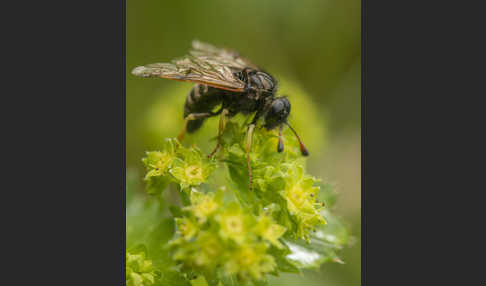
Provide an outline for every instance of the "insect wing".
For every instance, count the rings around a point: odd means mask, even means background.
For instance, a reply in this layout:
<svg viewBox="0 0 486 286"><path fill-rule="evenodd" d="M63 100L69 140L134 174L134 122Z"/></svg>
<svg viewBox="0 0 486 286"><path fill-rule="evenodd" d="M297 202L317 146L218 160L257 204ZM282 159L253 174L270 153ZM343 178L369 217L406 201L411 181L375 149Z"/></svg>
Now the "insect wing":
<svg viewBox="0 0 486 286"><path fill-rule="evenodd" d="M248 60L240 56L238 52L228 49L218 48L210 44L194 40L192 43L192 48L193 48L190 52L190 54L201 59L212 63L216 63L231 67L236 70L241 70L247 67L250 67L256 70L260 70L259 68Z"/></svg>
<svg viewBox="0 0 486 286"><path fill-rule="evenodd" d="M196 82L217 88L236 92L240 92L244 91L245 83L236 76L235 73L247 67L256 67L248 61L240 57L238 53L230 50L220 49L208 44L197 41L193 41L193 48L187 56L175 60L171 63L156 63L144 66L136 67L131 74L142 77L158 77L182 81Z"/></svg>
<svg viewBox="0 0 486 286"><path fill-rule="evenodd" d="M185 59L176 61L173 63L156 63L144 66L136 67L132 72L133 75L144 77L158 77L182 81L186 81L204 84L217 88L231 91L240 92L244 90L244 83L235 77L228 67L220 66L215 66L211 68L207 68L207 64L203 65L201 63L195 64L193 59L185 58Z"/></svg>

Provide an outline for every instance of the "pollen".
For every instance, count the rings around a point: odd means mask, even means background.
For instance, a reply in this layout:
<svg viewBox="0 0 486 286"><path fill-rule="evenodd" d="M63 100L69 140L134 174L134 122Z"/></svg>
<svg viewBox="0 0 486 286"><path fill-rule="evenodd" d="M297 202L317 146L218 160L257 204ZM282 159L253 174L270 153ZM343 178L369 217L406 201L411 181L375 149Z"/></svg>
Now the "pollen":
<svg viewBox="0 0 486 286"><path fill-rule="evenodd" d="M203 178L202 169L200 165L194 165L186 168L185 173L186 173L186 177L190 179L191 180L197 179L201 179Z"/></svg>
<svg viewBox="0 0 486 286"><path fill-rule="evenodd" d="M290 190L289 194L289 198L297 208L300 208L304 203L306 199L306 194L304 190L298 185L296 185Z"/></svg>
<svg viewBox="0 0 486 286"><path fill-rule="evenodd" d="M233 233L238 234L242 232L243 228L243 224L240 216L231 216L226 218L226 227L228 231Z"/></svg>
<svg viewBox="0 0 486 286"><path fill-rule="evenodd" d="M195 207L194 212L197 217L203 221L205 221L207 217L215 211L216 211L218 207L218 203L213 200L212 198L208 197L204 197Z"/></svg>

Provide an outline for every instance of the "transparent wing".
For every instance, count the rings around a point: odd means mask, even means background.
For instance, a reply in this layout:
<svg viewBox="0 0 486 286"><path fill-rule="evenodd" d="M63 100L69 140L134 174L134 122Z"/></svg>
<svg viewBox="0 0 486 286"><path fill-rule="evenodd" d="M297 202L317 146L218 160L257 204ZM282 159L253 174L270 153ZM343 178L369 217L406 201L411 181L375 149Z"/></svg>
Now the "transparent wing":
<svg viewBox="0 0 486 286"><path fill-rule="evenodd" d="M231 91L240 92L244 91L245 83L236 76L235 73L242 70L247 67L251 67L257 69L255 65L244 59L236 52L224 49L220 49L208 44L197 41L192 41L193 48L187 56L175 60L170 63L157 63L136 67L132 72L133 75L144 77L157 77L183 81L195 82L205 84L217 88Z"/></svg>
<svg viewBox="0 0 486 286"><path fill-rule="evenodd" d="M193 48L190 52L190 54L199 58L206 60L210 62L218 62L222 64L226 65L235 69L239 69L241 70L247 67L250 67L256 70L259 70L259 68L247 59L240 56L239 53L233 50L227 49L218 48L210 44L194 40L192 43L192 48Z"/></svg>

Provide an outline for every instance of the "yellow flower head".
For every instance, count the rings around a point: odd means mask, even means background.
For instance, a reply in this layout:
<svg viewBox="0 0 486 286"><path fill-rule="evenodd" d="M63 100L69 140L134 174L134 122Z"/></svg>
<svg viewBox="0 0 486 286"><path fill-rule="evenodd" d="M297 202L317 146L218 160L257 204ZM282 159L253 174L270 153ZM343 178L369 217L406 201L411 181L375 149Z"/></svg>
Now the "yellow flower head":
<svg viewBox="0 0 486 286"><path fill-rule="evenodd" d="M298 223L297 228L297 236L307 240L309 237L309 231L319 224L324 224L325 220L320 213L320 207L316 207L316 199L319 188L314 185L318 180L313 177L304 174L303 166L297 164L289 165L287 172L285 189L280 193L285 199L287 203L287 207L291 215L295 217Z"/></svg>
<svg viewBox="0 0 486 286"><path fill-rule="evenodd" d="M259 235L266 240L275 246L280 248L284 246L277 240L286 232L286 228L274 222L272 218L269 215L263 214L257 218L257 223L254 228L255 233Z"/></svg>
<svg viewBox="0 0 486 286"><path fill-rule="evenodd" d="M171 140L165 141L163 151L158 151L146 152L146 157L142 159L142 161L148 170L144 180L148 180L152 177L162 176L166 174L168 170L171 166L175 157L175 148L174 144L176 144Z"/></svg>
<svg viewBox="0 0 486 286"><path fill-rule="evenodd" d="M188 218L176 218L176 223L180 234L185 240L189 240L193 238L197 233L199 229L197 223L192 220Z"/></svg>
<svg viewBox="0 0 486 286"><path fill-rule="evenodd" d="M192 211L195 217L199 219L199 223L204 223L208 218L210 216L215 213L217 209L221 206L221 197L212 193L208 193L206 194L199 192L193 188L191 191L190 199L191 201L191 206L185 209Z"/></svg>
<svg viewBox="0 0 486 286"><path fill-rule="evenodd" d="M248 215L243 213L238 203L232 201L223 212L216 217L216 219L219 223L220 229L219 234L225 239L231 239L236 242L240 244L244 242L247 238L248 231L248 227L250 218Z"/></svg>
<svg viewBox="0 0 486 286"><path fill-rule="evenodd" d="M222 256L224 249L222 244L219 238L213 234L209 232L201 232L195 242L199 250L194 253L193 259L195 264L200 267L218 264Z"/></svg>
<svg viewBox="0 0 486 286"><path fill-rule="evenodd" d="M169 171L173 176L179 183L183 189L192 186L197 186L206 181L214 169L215 168L215 164L207 159L198 149L192 148L190 149L180 148L179 152L185 158L182 160L179 158L175 158L173 162L173 166Z"/></svg>
<svg viewBox="0 0 486 286"><path fill-rule="evenodd" d="M274 258L266 253L267 247L265 243L259 243L255 244L246 244L241 246L234 252L230 255L225 264L226 273L231 275L235 274L244 279L248 278L261 279L264 274L272 271L275 269L276 265Z"/></svg>

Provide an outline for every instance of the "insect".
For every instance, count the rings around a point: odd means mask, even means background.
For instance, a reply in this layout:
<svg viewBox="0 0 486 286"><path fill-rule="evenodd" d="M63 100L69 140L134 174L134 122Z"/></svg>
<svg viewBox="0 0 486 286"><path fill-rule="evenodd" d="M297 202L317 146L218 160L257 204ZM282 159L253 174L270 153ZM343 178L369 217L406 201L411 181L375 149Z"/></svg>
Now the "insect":
<svg viewBox="0 0 486 286"><path fill-rule="evenodd" d="M186 132L191 133L197 131L208 117L220 116L217 145L208 157L214 155L221 145L221 135L224 129L226 117L230 118L239 113L250 115L254 114L253 118L247 129L247 144L246 149L250 189L252 189L252 172L249 155L251 150L252 135L257 122L260 118L264 119L263 127L268 130L279 128L277 151L282 152L284 147L281 135L283 125L287 125L292 131L298 140L302 154L307 157L309 153L296 132L287 121L291 108L289 100L285 97L276 97L277 87L277 81L269 74L232 50L217 48L209 44L197 41L192 41L192 49L189 54L179 59L174 60L170 63L156 63L137 67L132 70L133 75L141 77L156 77L196 83L187 96L184 106L184 124L178 138L181 142ZM216 111L212 112L218 105L222 106Z"/></svg>

